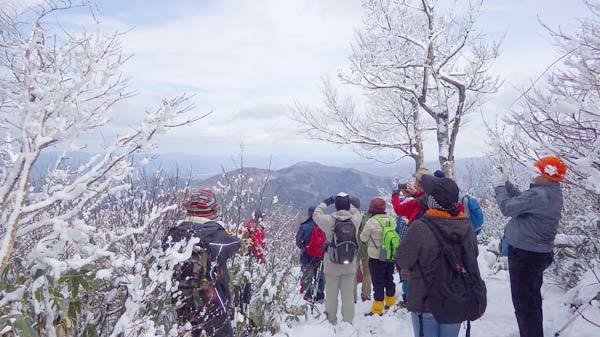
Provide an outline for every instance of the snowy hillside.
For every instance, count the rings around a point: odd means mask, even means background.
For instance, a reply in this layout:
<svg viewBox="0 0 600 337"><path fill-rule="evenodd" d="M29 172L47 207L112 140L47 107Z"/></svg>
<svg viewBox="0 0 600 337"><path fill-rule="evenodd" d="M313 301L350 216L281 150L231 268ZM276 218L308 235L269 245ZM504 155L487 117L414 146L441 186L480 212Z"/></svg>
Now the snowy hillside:
<svg viewBox="0 0 600 337"><path fill-rule="evenodd" d="M379 337L402 336L412 336L413 331L410 313L404 310L393 312L389 311L384 317L365 317L364 313L370 312L370 302L359 302L356 306L356 314L353 327L346 323L342 323L335 327L328 323L324 317L312 318L289 329L285 329L273 337L311 337L324 336L354 337L371 336ZM511 299L509 278L507 270L494 271L494 266L497 262L494 254L486 251L484 246L480 247L479 265L488 289L488 306L485 315L479 320L472 323L471 337L519 337ZM563 303L575 293L565 294L559 287L546 282L542 290L544 301L544 316L545 336L553 336L573 315ZM564 337L600 337L600 329L579 317L560 335ZM583 313L586 318L596 322L600 322L600 303L594 302L595 308ZM594 288L597 292L599 286L595 285L580 293L582 297L590 296L585 301L594 296ZM593 284L591 278L583 281L582 285ZM303 301L300 296L296 296L293 300L299 303ZM465 324L463 324L460 336L465 336ZM322 310L322 305L318 306Z"/></svg>

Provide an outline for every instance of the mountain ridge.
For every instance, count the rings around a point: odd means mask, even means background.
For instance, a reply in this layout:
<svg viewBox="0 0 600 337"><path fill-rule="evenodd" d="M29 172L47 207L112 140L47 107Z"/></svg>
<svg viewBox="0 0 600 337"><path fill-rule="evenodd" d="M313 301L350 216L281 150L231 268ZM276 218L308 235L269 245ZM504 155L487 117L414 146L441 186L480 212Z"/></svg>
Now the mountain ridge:
<svg viewBox="0 0 600 337"><path fill-rule="evenodd" d="M287 167L270 171L266 169L252 168L244 168L245 172L253 178L262 177L269 173L270 175L265 194L267 197L277 195L278 202L291 204L295 209L304 210L311 206L315 206L329 196L334 195L342 191L361 199L363 210L373 197L379 196L379 188L390 189L392 186L391 179L376 176L356 169L325 165L318 162L302 161ZM197 183L198 186L213 187L221 180L222 175L216 175ZM230 175L239 172L238 168L237 170L226 172Z"/></svg>

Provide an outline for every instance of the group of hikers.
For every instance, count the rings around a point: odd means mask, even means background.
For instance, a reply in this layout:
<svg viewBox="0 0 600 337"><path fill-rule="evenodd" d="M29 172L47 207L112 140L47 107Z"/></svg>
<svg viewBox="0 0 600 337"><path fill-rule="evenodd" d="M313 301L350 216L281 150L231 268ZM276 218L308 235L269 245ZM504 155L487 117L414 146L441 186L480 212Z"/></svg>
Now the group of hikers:
<svg viewBox="0 0 600 337"><path fill-rule="evenodd" d="M455 181L440 171L432 172L426 169L420 169L413 174L414 182L410 185L401 183L393 192L390 200L395 216L388 213L386 200L378 197L371 200L365 213L360 212L360 200L343 192L326 199L315 208L309 208L307 220L300 225L296 238L303 270L302 287L307 301L324 301L329 322L336 324L338 317L338 302L341 297L341 320L353 323L358 282L362 282L360 298L363 302L373 299L369 316L382 315L393 306L406 307L411 314L415 337L457 337L463 322L467 320L467 337L470 333L470 321L478 319L484 314L487 304L486 289L477 265L478 247L477 237L483 226L483 214L477 200L461 193ZM501 168L497 169L492 178L496 201L503 215L512 218L507 225L499 248L501 255L508 256L512 299L521 337L543 337L543 322L541 289L544 271L553 263L554 242L563 207L563 201L560 183L566 175L567 167L558 157L548 156L538 160L535 164L539 174L535 176L528 191L522 192L511 183ZM398 269L403 298L398 303L394 274ZM332 204L335 210L327 215L326 210Z"/></svg>
<svg viewBox="0 0 600 337"><path fill-rule="evenodd" d="M462 323L467 322L467 337L470 333L470 323L483 315L487 307L486 288L477 264L478 248L477 236L483 226L483 214L476 199L462 195L457 183L440 171L432 172L422 167L413 174L414 180L411 184L398 184L390 199L395 215L388 211L388 202L379 196L370 200L366 212L361 212L361 200L342 191L308 210L308 218L299 226L295 242L301 250L300 259L302 266L301 290L306 300L312 303L324 301L327 318L332 325L338 321L338 302L341 297L341 315L343 322L354 322L358 283L361 283L360 301L373 301L367 316L382 316L390 309L405 308L410 312L415 337L457 337ZM541 289L544 271L553 263L554 241L563 206L561 183L566 174L567 167L558 157L546 156L534 163L539 172L533 179L529 189L523 192L510 182L501 168L497 169L492 178L496 201L502 214L510 218L499 248L501 254L508 256L512 299L521 337L543 337L543 322ZM239 236L227 232L227 226L218 220L219 206L211 190L199 190L187 205L188 218L170 231L165 241L168 248L185 239L198 238L192 257L181 265L180 273L187 282L179 282L179 317L183 325L188 322L196 329L192 336L200 336L200 330L207 336L233 336L233 330L227 316L231 299L226 261L238 251L241 245ZM261 219L254 216L244 235L259 244L249 252L260 262L263 258L264 231L256 235L251 228ZM398 302L394 276L398 270L402 297ZM210 291L208 284L217 285Z"/></svg>

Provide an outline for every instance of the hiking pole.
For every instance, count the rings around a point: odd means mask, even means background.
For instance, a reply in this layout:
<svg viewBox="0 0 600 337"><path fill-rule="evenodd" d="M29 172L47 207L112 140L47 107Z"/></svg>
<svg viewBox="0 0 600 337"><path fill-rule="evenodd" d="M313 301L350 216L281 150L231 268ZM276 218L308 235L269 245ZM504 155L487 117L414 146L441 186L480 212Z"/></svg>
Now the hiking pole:
<svg viewBox="0 0 600 337"><path fill-rule="evenodd" d="M311 283L311 287L310 292L311 290L311 315L314 316L314 309L317 295L319 291L320 278L322 277L322 269L323 261L321 260L313 277L315 277L314 278Z"/></svg>
<svg viewBox="0 0 600 337"><path fill-rule="evenodd" d="M598 292L595 296L586 303L576 309L574 314L573 315L561 329L557 331L554 335L554 337L559 337L576 319L581 315L583 311L587 310L588 308L592 306L592 301L596 300L600 301L600 292ZM583 309L580 307L584 307Z"/></svg>

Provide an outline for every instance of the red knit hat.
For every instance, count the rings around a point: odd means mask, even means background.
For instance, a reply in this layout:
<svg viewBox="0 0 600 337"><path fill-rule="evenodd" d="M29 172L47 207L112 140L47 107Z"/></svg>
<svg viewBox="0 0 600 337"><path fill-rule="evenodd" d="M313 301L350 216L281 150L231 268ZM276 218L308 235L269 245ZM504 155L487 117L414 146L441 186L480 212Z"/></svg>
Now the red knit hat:
<svg viewBox="0 0 600 337"><path fill-rule="evenodd" d="M216 218L218 214L220 208L218 204L214 193L209 189L199 189L192 192L189 200L185 205L186 211L189 216L197 216L212 219Z"/></svg>
<svg viewBox="0 0 600 337"><path fill-rule="evenodd" d="M563 180L565 176L567 171L567 167L561 159L555 156L546 156L541 158L535 162L534 166L540 170L542 176L555 182L559 182Z"/></svg>
<svg viewBox="0 0 600 337"><path fill-rule="evenodd" d="M381 198L377 197L373 199L372 199L369 205L369 213L372 214L385 214L386 212L386 201Z"/></svg>

